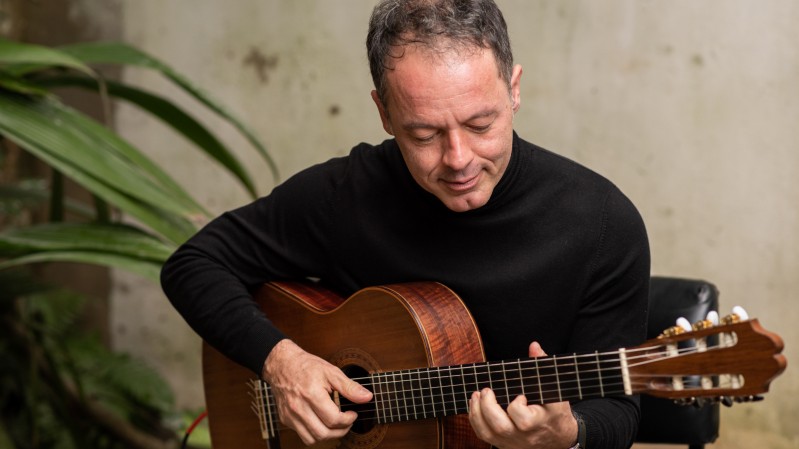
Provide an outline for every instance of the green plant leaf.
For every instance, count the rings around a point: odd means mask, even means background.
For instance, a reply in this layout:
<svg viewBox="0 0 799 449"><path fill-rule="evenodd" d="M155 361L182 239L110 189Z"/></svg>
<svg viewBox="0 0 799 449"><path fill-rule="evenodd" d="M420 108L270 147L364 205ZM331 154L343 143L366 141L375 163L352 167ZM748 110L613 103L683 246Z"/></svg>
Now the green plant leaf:
<svg viewBox="0 0 799 449"><path fill-rule="evenodd" d="M13 76L3 71L0 71L0 88L1 88L23 94L44 96L50 94L49 91L36 84L21 78Z"/></svg>
<svg viewBox="0 0 799 449"><path fill-rule="evenodd" d="M112 81L105 81L109 94L128 101L151 113L195 144L234 175L244 186L253 199L257 194L254 183L250 175L233 154L205 127L183 110L164 98L129 85ZM92 79L69 76L58 76L37 80L41 85L52 87L64 87L71 86L94 90L99 90L98 83Z"/></svg>
<svg viewBox="0 0 799 449"><path fill-rule="evenodd" d="M135 228L125 225L68 223L51 223L7 230L0 234L0 254L26 253L50 251L94 251L163 263L176 248L176 245L169 245Z"/></svg>
<svg viewBox="0 0 799 449"><path fill-rule="evenodd" d="M0 132L8 138L82 185L103 199L116 206L176 243L181 243L196 231L192 221L209 215L188 194L140 152L106 129L68 107L46 98L30 98L0 95Z"/></svg>
<svg viewBox="0 0 799 449"><path fill-rule="evenodd" d="M50 191L47 189L45 180L38 179L34 180L25 180L14 185L0 185L0 213L7 216L18 214L26 209L39 206L48 202L50 198ZM92 209L87 205L78 201L66 198L64 206L66 210L83 218L91 219L94 215Z"/></svg>
<svg viewBox="0 0 799 449"><path fill-rule="evenodd" d="M48 68L54 66L74 69L96 78L96 74L91 68L81 61L68 53L60 50L33 44L22 43L0 38L0 65L3 65L2 70L13 75L18 76L40 68Z"/></svg>
<svg viewBox="0 0 799 449"><path fill-rule="evenodd" d="M59 48L63 51L88 64L98 63L105 64L118 64L142 67L158 71L196 99L233 125L259 153L268 165L275 181L279 180L279 172L273 159L253 131L218 102L173 69L159 60L135 48L123 43L105 42L78 43Z"/></svg>
<svg viewBox="0 0 799 449"><path fill-rule="evenodd" d="M112 254L84 251L48 251L28 255L6 260L0 263L0 270L25 265L36 263L64 262L83 263L112 267L121 269L138 274L155 282L159 282L161 263Z"/></svg>

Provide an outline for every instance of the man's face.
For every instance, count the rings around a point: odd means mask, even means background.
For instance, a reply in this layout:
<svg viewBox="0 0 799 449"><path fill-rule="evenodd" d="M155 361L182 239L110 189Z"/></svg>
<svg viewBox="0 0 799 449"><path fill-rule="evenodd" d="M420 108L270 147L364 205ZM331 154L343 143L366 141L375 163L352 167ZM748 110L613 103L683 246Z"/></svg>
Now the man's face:
<svg viewBox="0 0 799 449"><path fill-rule="evenodd" d="M374 90L372 96L379 110L384 129L396 138L406 165L417 183L440 200L450 209L457 212L475 209L486 204L508 165L512 147L513 115L519 106L519 80L521 76L521 66L515 66L512 75L510 93L507 84L500 76L492 51L488 49L475 49L471 51L432 53L429 49L414 45L405 45L403 57L394 60L394 69L387 71L387 104L383 105Z"/></svg>

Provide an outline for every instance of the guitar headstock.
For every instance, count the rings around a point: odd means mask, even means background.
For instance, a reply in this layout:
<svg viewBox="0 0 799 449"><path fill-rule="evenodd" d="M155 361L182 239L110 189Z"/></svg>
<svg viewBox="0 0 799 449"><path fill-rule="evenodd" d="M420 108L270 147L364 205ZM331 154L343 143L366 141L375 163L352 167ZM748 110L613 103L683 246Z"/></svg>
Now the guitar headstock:
<svg viewBox="0 0 799 449"><path fill-rule="evenodd" d="M781 337L764 329L756 319L747 319L745 312L738 308L734 313L718 320L711 317L691 325L684 320L674 327L668 329L660 336L634 348L628 349L630 377L633 391L653 396L673 399L680 403L701 403L719 401L727 405L737 402L759 400L761 394L767 392L771 381L783 372L788 361L781 353L784 346Z"/></svg>

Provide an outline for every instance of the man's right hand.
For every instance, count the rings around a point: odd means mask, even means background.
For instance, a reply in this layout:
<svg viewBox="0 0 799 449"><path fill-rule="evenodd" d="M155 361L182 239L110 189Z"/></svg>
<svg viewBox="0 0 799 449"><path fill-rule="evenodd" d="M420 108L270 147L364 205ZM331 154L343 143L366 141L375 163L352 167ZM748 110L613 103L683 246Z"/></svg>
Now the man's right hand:
<svg viewBox="0 0 799 449"><path fill-rule="evenodd" d="M305 351L289 339L284 339L274 347L265 361L262 374L263 379L269 383L276 399L279 416L282 423L295 431L306 445L343 437L349 430L357 416L354 411L341 412L330 396L333 391L337 391L340 395L355 403L365 403L372 399L372 393L356 382L350 379L337 367L324 360Z"/></svg>

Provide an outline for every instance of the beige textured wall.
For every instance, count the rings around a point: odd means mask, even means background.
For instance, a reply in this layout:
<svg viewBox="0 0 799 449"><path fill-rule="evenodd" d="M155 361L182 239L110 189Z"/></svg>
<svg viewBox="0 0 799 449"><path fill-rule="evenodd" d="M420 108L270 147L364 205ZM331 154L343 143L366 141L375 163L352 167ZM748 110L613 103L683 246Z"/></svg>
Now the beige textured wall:
<svg viewBox="0 0 799 449"><path fill-rule="evenodd" d="M708 278L720 287L723 312L740 303L786 341L789 362L797 361L797 310L793 298L799 290L799 182L794 174L799 164L799 4L790 0L708 0L700 2L665 0L618 0L607 2L569 0L498 0L508 20L517 60L524 66L521 112L516 117L516 129L528 139L584 163L615 181L637 204L647 224L652 247L653 273ZM384 136L368 92L371 87L362 44L372 0L239 0L234 3L205 0L123 0L124 36L128 41L165 60L205 88L253 126L275 156L284 176L333 156L344 154L358 141L379 142ZM112 317L115 346L144 356L170 377L182 406L201 405L198 341L167 304L158 287L117 272ZM243 191L182 141L132 109L122 107L117 122L126 137L146 148L216 213L246 202ZM798 378L791 365L764 402L724 409L719 448L799 448ZM262 193L274 185L264 165L234 132L202 111L159 78L131 69L125 77L159 92L173 94L224 135L258 176Z"/></svg>

